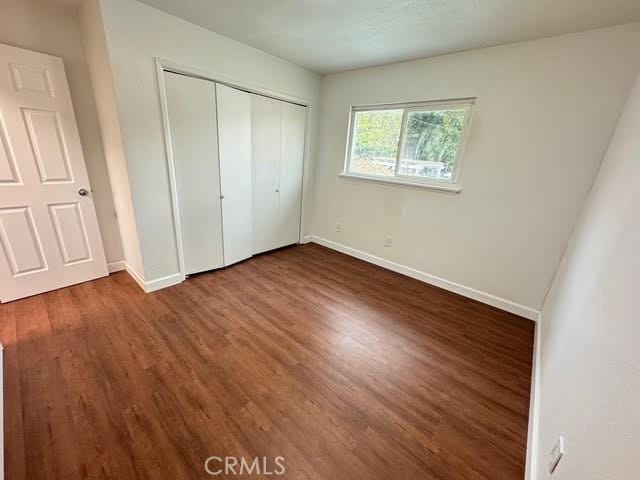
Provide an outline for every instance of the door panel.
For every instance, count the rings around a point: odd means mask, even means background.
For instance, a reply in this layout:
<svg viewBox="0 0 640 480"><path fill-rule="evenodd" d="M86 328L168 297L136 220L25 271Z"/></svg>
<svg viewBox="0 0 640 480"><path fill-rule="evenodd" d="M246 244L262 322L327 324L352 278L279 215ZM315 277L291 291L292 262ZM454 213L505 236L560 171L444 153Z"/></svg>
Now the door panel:
<svg viewBox="0 0 640 480"><path fill-rule="evenodd" d="M306 128L306 108L282 101L282 130L280 176L279 231L279 246L291 245L299 242L300 234L300 223L302 192L303 166Z"/></svg>
<svg viewBox="0 0 640 480"><path fill-rule="evenodd" d="M185 275L223 267L223 247L217 129L215 83L165 71L165 80L172 152L175 169L175 176L178 201L177 205L185 270Z"/></svg>
<svg viewBox="0 0 640 480"><path fill-rule="evenodd" d="M258 253L278 248L279 214L279 176L281 145L282 102L269 98L257 95L251 95L252 107L253 188L253 253Z"/></svg>
<svg viewBox="0 0 640 480"><path fill-rule="evenodd" d="M218 123L218 131L222 201L223 236L224 248L224 265L227 266L250 257L253 253L252 178L251 117L251 94L222 85L216 84Z"/></svg>
<svg viewBox="0 0 640 480"><path fill-rule="evenodd" d="M15 159L9 147L3 124L0 117L0 184L12 184L21 183Z"/></svg>
<svg viewBox="0 0 640 480"><path fill-rule="evenodd" d="M51 85L50 76L48 69L37 65L17 64L9 62L9 64L15 90L17 93L36 94L43 94L53 98L54 96Z"/></svg>
<svg viewBox="0 0 640 480"><path fill-rule="evenodd" d="M46 270L47 266L44 259L43 251L29 207L10 208L0 209L0 237L2 241L2 247L11 268L11 273L16 276L36 271Z"/></svg>
<svg viewBox="0 0 640 480"><path fill-rule="evenodd" d="M36 160L42 183L55 182L68 182L72 181L71 171L63 139L59 121L56 113L43 110L23 109L23 114L33 154Z"/></svg>
<svg viewBox="0 0 640 480"><path fill-rule="evenodd" d="M57 239L63 258L65 265L69 265L77 262L88 261L92 260L91 251L85 234L86 228L78 202L65 204L49 205L50 214L55 228Z"/></svg>
<svg viewBox="0 0 640 480"><path fill-rule="evenodd" d="M104 276L108 273L73 110L63 65L59 58L4 45L0 45L0 100L0 264L0 301L8 301ZM87 194L82 196L78 193L83 188Z"/></svg>

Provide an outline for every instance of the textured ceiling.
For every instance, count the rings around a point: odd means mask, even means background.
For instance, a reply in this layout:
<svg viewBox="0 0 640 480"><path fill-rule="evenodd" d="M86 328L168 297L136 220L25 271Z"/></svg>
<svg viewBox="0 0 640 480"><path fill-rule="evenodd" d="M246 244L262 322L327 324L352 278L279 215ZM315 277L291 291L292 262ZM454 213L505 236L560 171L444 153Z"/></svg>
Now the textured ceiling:
<svg viewBox="0 0 640 480"><path fill-rule="evenodd" d="M140 0L145 3L204 27L321 73L325 73L422 57L579 31L640 20L640 0Z"/></svg>

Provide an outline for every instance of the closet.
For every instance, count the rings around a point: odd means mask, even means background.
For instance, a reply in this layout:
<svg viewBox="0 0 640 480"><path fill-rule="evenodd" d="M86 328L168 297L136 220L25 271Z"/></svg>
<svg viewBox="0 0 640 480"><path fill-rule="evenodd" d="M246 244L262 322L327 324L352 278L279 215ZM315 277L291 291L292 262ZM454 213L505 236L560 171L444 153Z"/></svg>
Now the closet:
<svg viewBox="0 0 640 480"><path fill-rule="evenodd" d="M242 90L208 80L165 71L164 76L170 157L177 237L183 270L186 275L231 265L258 253L297 243L300 235L303 164L306 129L306 107Z"/></svg>
<svg viewBox="0 0 640 480"><path fill-rule="evenodd" d="M224 265L227 266L250 257L253 253L252 231L253 227L252 192L252 157L251 134L251 94L222 85L216 85L218 117L218 141L223 229L222 227L223 241Z"/></svg>
<svg viewBox="0 0 640 480"><path fill-rule="evenodd" d="M176 207L179 224L178 228L181 238L184 274L190 274L222 267L224 263L223 255L221 194L219 168L215 84L201 79L165 72L165 80L167 103L170 125L170 136L174 170Z"/></svg>
<svg viewBox="0 0 640 480"><path fill-rule="evenodd" d="M270 98L254 95L252 99L253 177L254 240L253 251L259 253L298 242L301 208L302 178L302 159L304 151L306 108Z"/></svg>

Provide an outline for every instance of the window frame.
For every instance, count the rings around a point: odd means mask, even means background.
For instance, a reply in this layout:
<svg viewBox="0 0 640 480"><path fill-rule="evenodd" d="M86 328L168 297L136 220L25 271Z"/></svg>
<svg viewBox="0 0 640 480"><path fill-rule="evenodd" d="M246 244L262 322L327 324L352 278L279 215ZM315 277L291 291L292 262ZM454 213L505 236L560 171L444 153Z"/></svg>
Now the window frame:
<svg viewBox="0 0 640 480"><path fill-rule="evenodd" d="M351 179L363 180L381 183L425 188L453 193L461 192L460 173L476 97L469 98L452 99L432 101L362 105L355 105L350 107L350 112L344 169L338 176ZM462 129L460 141L456 155L452 176L450 180L429 178L407 175L402 175L398 173L402 156L404 152L406 131L409 113L413 112L438 111L442 110L465 110L465 118ZM360 173L351 171L351 160L354 136L356 114L363 111L403 110L393 175L387 176Z"/></svg>

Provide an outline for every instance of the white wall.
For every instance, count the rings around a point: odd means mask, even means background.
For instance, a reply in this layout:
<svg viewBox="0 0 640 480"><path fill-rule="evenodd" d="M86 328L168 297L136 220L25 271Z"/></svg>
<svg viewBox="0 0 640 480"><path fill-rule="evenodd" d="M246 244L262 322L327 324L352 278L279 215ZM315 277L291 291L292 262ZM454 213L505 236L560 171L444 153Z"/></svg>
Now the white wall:
<svg viewBox="0 0 640 480"><path fill-rule="evenodd" d="M630 25L330 75L322 79L320 132L315 184L314 234L339 243L490 294L539 311L576 218L590 188L629 89L640 66L640 23ZM478 97L461 174L462 192L458 195L337 178L343 167L350 105L430 100L463 97ZM385 249L383 242L387 233L393 237L393 246ZM335 232L336 221L341 220L342 232Z"/></svg>
<svg viewBox="0 0 640 480"><path fill-rule="evenodd" d="M102 0L101 6L113 76L121 129L143 263L145 281L151 281L173 275L179 271L173 224L166 156L154 57L161 57L215 76L303 99L311 103L313 130L319 84L319 76L300 67L194 25L133 0Z"/></svg>
<svg viewBox="0 0 640 480"><path fill-rule="evenodd" d="M116 210L124 257L128 267L140 276L144 276L144 271L131 193L116 101L113 79L100 7L99 0L86 0L79 12L80 25L96 102L101 136Z"/></svg>
<svg viewBox="0 0 640 480"><path fill-rule="evenodd" d="M122 261L123 255L112 195L98 125L96 110L76 12L71 8L42 1L32 0L0 0L0 43L37 51L57 56L63 59L68 80L82 147L91 185L106 257L108 262Z"/></svg>
<svg viewBox="0 0 640 480"><path fill-rule="evenodd" d="M538 453L538 479L550 478L546 469L547 456L559 434L565 436L567 454L552 477L557 480L598 480L605 479L628 480L640 478L640 462L637 455L640 442L640 294L640 77L636 82L588 200L579 220L543 309L540 366L540 417Z"/></svg>

